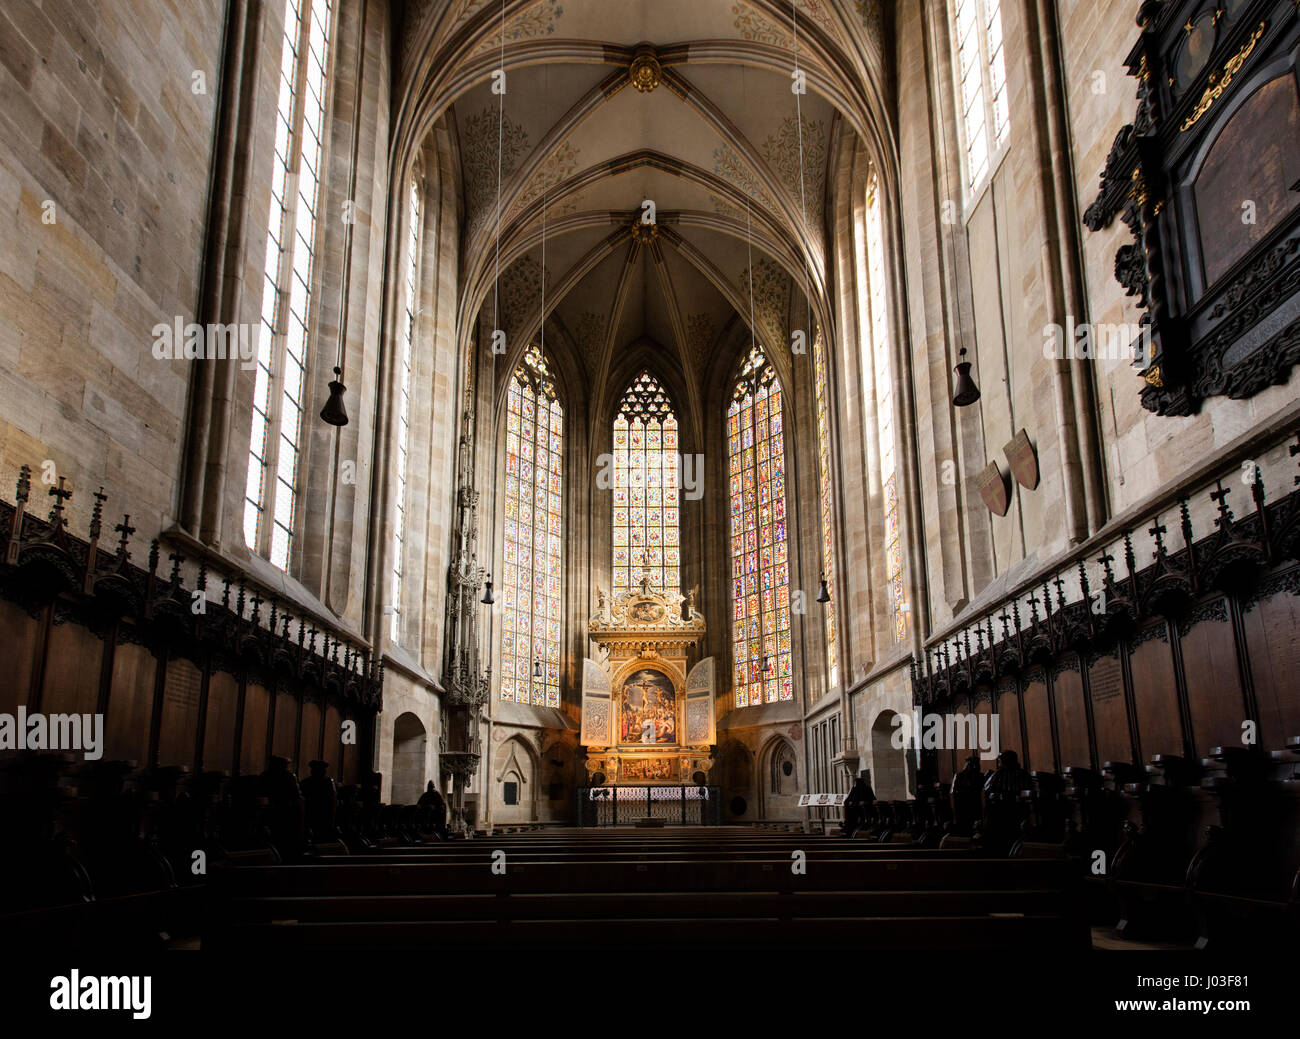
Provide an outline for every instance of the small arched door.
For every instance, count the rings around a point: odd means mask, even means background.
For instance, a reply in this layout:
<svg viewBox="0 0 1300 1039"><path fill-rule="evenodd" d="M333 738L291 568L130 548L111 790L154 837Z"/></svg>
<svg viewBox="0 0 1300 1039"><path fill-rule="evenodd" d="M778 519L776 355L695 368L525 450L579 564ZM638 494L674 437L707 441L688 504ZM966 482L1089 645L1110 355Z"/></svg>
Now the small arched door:
<svg viewBox="0 0 1300 1039"><path fill-rule="evenodd" d="M894 736L897 729L893 721L899 716L891 710L885 710L878 715L871 729L872 786L876 798L883 801L907 799L908 794L906 752L903 748L894 746Z"/></svg>

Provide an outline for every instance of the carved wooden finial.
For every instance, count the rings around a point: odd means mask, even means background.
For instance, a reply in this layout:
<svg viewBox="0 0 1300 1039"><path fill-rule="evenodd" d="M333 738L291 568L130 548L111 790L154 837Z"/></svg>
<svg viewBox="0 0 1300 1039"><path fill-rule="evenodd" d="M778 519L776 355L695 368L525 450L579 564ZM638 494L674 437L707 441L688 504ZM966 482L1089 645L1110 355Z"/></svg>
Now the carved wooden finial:
<svg viewBox="0 0 1300 1039"><path fill-rule="evenodd" d="M60 475L56 486L50 487L47 493L56 499L49 514L49 521L57 530L66 527L66 521L64 515L64 503L73 496L73 491L65 488L65 477Z"/></svg>
<svg viewBox="0 0 1300 1039"><path fill-rule="evenodd" d="M1097 561L1102 564L1105 576L1105 583L1108 587L1114 583L1112 564L1114 561L1114 557L1108 553L1097 558Z"/></svg>
<svg viewBox="0 0 1300 1039"><path fill-rule="evenodd" d="M1226 523L1230 524L1233 519L1233 515L1227 504L1227 499L1231 492L1231 488L1223 488L1221 481L1216 480L1216 491L1210 492L1210 498L1216 502L1220 514L1215 525L1222 528Z"/></svg>
<svg viewBox="0 0 1300 1039"><path fill-rule="evenodd" d="M107 498L103 491L102 484L94 494L95 504L93 508L89 532L91 541L98 541L102 530L102 519L103 505Z"/></svg>
<svg viewBox="0 0 1300 1039"><path fill-rule="evenodd" d="M118 558L126 561L131 556L127 548L130 537L137 531L130 523L130 514L124 514L122 523L115 525L114 531L119 533Z"/></svg>
<svg viewBox="0 0 1300 1039"><path fill-rule="evenodd" d="M1156 555L1163 558L1166 554L1166 549L1164 543L1164 535L1167 531L1167 528L1157 520L1154 526L1148 529L1148 533L1152 535L1156 543Z"/></svg>
<svg viewBox="0 0 1300 1039"><path fill-rule="evenodd" d="M16 486L16 502L25 503L29 500L31 483L30 479L31 473L31 467L25 464L20 467L18 480ZM1297 478L1297 482L1300 483L1300 478Z"/></svg>

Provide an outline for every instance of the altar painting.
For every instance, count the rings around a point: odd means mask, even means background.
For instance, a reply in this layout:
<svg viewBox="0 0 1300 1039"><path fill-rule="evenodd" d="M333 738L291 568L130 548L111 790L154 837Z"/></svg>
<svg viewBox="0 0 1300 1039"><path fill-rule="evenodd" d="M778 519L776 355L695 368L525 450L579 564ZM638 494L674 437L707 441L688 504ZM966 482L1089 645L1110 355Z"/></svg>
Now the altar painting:
<svg viewBox="0 0 1300 1039"><path fill-rule="evenodd" d="M619 703L620 744L674 744L678 743L675 690L670 678L657 670L641 669L628 676L621 689Z"/></svg>

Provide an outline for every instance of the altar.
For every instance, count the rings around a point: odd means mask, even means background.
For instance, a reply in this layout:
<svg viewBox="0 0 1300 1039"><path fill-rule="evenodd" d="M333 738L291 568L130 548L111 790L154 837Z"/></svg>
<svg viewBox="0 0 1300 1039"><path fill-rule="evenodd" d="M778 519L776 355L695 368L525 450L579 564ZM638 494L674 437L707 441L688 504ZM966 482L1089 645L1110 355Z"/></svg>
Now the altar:
<svg viewBox="0 0 1300 1039"><path fill-rule="evenodd" d="M703 617L694 608L694 595L656 593L644 578L638 587L610 601L602 590L598 595L598 609L589 622L589 636L596 648L596 658L584 659L580 742L586 747L588 776L592 788L604 785L706 784L716 737L714 710L715 660L711 657L691 664L706 629Z"/></svg>

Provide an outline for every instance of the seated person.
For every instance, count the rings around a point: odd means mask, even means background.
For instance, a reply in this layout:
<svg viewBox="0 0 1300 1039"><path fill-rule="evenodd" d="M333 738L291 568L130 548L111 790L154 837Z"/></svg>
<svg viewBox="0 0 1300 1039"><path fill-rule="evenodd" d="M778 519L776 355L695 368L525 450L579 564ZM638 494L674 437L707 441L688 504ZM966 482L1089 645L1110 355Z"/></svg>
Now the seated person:
<svg viewBox="0 0 1300 1039"><path fill-rule="evenodd" d="M843 832L846 836L854 837L865 820L866 815L875 799L869 780L869 770L862 770L844 803L844 813Z"/></svg>
<svg viewBox="0 0 1300 1039"><path fill-rule="evenodd" d="M445 838L446 834L445 828L447 811L445 801L434 786L433 782L429 781L424 792L417 801L419 816L422 826L426 827L441 838Z"/></svg>

